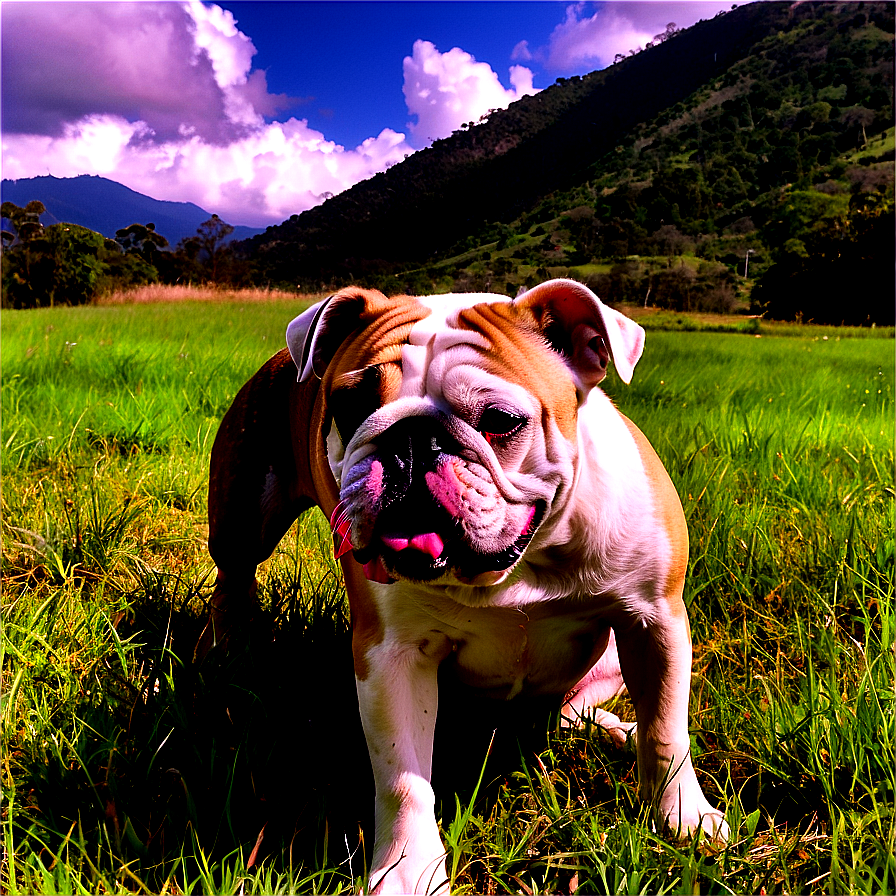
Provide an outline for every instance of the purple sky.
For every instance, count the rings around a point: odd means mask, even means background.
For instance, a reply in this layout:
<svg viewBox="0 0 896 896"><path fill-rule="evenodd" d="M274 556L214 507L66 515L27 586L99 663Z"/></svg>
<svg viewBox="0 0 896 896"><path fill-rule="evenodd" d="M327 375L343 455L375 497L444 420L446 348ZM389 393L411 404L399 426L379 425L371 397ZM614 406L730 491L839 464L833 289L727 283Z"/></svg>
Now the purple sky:
<svg viewBox="0 0 896 896"><path fill-rule="evenodd" d="M236 224L267 225L302 211L487 113L565 77L606 67L616 55L645 45L672 21L682 28L732 7L731 1L570 3L553 0L486 2L422 2L418 0L331 0L327 2L23 2L4 0L2 7L2 177L102 175L155 198L194 202Z"/></svg>

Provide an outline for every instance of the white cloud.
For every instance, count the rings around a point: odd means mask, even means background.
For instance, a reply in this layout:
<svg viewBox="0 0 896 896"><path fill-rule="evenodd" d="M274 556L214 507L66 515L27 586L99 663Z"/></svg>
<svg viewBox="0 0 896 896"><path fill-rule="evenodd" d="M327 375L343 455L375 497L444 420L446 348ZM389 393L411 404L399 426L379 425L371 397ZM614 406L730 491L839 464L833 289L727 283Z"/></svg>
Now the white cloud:
<svg viewBox="0 0 896 896"><path fill-rule="evenodd" d="M417 40L413 46L413 55L404 59L404 93L409 113L417 118L417 122L408 125L414 136L414 141L418 146L448 136L464 123L477 120L491 109L506 108L510 103L524 95L535 93L532 83L532 71L522 66L512 66L510 73L511 89L504 89L497 75L487 63L476 61L474 57L457 47L442 54L430 41Z"/></svg>
<svg viewBox="0 0 896 896"><path fill-rule="evenodd" d="M531 53L525 40L514 49L530 54L529 58L541 59L547 69L560 72L570 72L601 68L611 64L617 54L627 55L630 51L642 49L658 35L664 32L668 23L675 23L678 28L689 27L701 19L711 18L719 12L730 10L731 0L692 0L688 2L639 2L613 2L601 4L590 16L585 3L576 3L567 7L564 21L554 29L546 46Z"/></svg>
<svg viewBox="0 0 896 896"><path fill-rule="evenodd" d="M590 16L580 17L582 10L581 5L567 7L565 21L557 26L550 36L547 56L545 63L547 68L558 71L582 67L599 68L611 63L615 54L642 47L653 35L637 28L619 4L607 6Z"/></svg>
<svg viewBox="0 0 896 896"><path fill-rule="evenodd" d="M529 48L529 42L526 40L520 40L514 47L511 53L511 61L521 61L525 62L532 61L534 57Z"/></svg>
<svg viewBox="0 0 896 896"><path fill-rule="evenodd" d="M525 95L532 95L538 92L533 85L533 73L529 68L519 65L513 65L509 71L509 76L510 82L514 89L515 93L514 100Z"/></svg>
<svg viewBox="0 0 896 896"><path fill-rule="evenodd" d="M227 144L213 144L196 135L182 140L159 142L137 139L146 126L113 116L90 116L66 127L63 137L36 135L4 135L3 140L4 176L12 179L50 173L59 178L91 173L106 176L154 198L193 202L231 222L259 226L279 221L321 203L323 193L337 193L403 159L412 149L406 144L404 135L387 129L349 151L309 127L307 121L293 118L258 128Z"/></svg>
<svg viewBox="0 0 896 896"><path fill-rule="evenodd" d="M215 5L206 6L199 0L188 0L186 7L195 24L194 38L197 57L203 50L210 59L216 83L224 94L225 112L230 120L247 125L261 125L264 119L252 105L242 88L248 84L252 60L256 50L250 39L238 30L232 13Z"/></svg>

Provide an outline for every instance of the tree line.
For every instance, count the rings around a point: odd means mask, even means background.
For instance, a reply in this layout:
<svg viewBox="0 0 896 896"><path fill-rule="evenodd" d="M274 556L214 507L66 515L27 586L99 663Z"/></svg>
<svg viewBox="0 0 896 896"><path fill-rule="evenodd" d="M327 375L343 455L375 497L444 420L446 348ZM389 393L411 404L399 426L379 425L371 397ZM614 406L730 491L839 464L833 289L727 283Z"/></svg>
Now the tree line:
<svg viewBox="0 0 896 896"><path fill-rule="evenodd" d="M214 215L198 227L195 235L183 239L172 249L167 238L157 232L153 223L135 223L117 231L114 240L74 223L57 223L45 227L40 220L46 209L40 201L34 200L22 207L4 201L0 212L11 228L2 230L2 308L23 308L85 304L102 294L153 283L226 283L239 285L248 282L248 264L234 253L226 239L233 233L233 227Z"/></svg>

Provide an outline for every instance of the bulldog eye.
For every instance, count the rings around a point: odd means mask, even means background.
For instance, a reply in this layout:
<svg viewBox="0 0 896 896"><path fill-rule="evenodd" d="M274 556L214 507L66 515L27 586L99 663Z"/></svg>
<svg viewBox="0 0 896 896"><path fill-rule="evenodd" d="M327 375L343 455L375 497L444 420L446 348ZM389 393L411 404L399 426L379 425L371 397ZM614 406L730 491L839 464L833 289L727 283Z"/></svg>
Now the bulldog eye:
<svg viewBox="0 0 896 896"><path fill-rule="evenodd" d="M481 416L477 429L491 445L494 440L506 439L520 430L526 424L526 418L519 414L496 406L486 407Z"/></svg>

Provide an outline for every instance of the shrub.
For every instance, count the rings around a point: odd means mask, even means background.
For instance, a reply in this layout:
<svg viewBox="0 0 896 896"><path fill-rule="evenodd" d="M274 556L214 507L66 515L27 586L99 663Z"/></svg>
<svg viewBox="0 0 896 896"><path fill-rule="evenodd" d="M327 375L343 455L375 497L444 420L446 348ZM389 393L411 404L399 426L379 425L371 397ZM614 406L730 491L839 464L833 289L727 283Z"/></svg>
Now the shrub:
<svg viewBox="0 0 896 896"><path fill-rule="evenodd" d="M4 252L2 276L3 285L2 300L3 307L20 308L50 306L61 304L77 305L89 302L94 296L99 280L106 267L100 256L105 247L105 238L100 234L76 224L60 223L43 229L39 235L29 240L13 244Z"/></svg>

